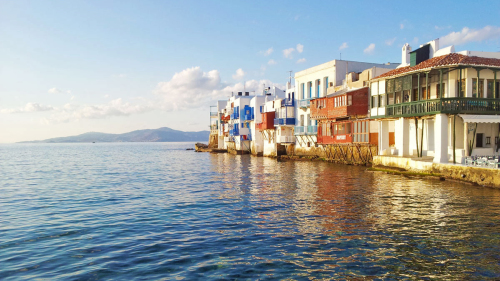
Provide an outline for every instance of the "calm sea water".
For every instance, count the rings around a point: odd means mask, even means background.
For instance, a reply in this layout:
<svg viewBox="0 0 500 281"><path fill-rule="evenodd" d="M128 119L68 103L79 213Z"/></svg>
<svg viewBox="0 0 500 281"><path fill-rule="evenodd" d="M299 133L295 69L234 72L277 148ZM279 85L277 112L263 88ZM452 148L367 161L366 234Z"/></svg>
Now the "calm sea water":
<svg viewBox="0 0 500 281"><path fill-rule="evenodd" d="M368 172L364 168L319 162L278 162L272 159L222 154L196 153L184 150L192 143L126 143L122 144L32 144L0 145L0 279L9 280L130 280L289 279L294 280L325 279L416 279L480 280L500 278L500 191L453 182L419 179Z"/></svg>

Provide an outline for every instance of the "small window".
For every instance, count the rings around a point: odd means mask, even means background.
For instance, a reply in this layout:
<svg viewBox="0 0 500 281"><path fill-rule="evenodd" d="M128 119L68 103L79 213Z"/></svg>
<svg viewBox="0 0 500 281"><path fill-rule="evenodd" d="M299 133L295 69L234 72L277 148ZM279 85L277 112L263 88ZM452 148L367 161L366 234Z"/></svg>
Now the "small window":
<svg viewBox="0 0 500 281"><path fill-rule="evenodd" d="M476 134L476 147L478 148L483 147L483 133L480 133Z"/></svg>
<svg viewBox="0 0 500 281"><path fill-rule="evenodd" d="M486 145L490 145L491 143L491 137L486 137Z"/></svg>

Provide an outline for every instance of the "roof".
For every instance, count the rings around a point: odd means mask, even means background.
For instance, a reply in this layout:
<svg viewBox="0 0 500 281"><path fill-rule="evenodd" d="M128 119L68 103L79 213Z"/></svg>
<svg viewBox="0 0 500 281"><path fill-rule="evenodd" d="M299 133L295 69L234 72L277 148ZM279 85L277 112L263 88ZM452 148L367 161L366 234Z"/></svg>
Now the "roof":
<svg viewBox="0 0 500 281"><path fill-rule="evenodd" d="M500 68L500 59L479 57L475 56L467 56L460 54L456 53L452 53L446 55L435 57L422 62L419 64L412 67L408 66L395 69L378 76L370 80L376 80L382 78L390 78L424 70L429 70L433 68L448 66L470 65L471 66L496 67Z"/></svg>
<svg viewBox="0 0 500 281"><path fill-rule="evenodd" d="M459 116L463 119L465 123L500 123L500 115L475 115L459 114Z"/></svg>
<svg viewBox="0 0 500 281"><path fill-rule="evenodd" d="M361 87L363 88L347 89L343 89L333 93L326 96L328 98L343 95L349 93L354 92L365 89L366 89L367 91L368 87Z"/></svg>

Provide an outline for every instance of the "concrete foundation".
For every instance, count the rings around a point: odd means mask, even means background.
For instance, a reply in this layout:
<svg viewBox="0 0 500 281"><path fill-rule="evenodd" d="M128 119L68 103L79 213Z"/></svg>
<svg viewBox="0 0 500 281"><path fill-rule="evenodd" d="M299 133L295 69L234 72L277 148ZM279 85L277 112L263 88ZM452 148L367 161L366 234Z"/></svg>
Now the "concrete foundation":
<svg viewBox="0 0 500 281"><path fill-rule="evenodd" d="M382 156L374 156L373 163L374 166L383 166L399 168L412 172L436 174L446 178L469 182L475 184L497 188L500 188L500 169L478 167L432 162L434 157L425 157L416 159L408 157Z"/></svg>

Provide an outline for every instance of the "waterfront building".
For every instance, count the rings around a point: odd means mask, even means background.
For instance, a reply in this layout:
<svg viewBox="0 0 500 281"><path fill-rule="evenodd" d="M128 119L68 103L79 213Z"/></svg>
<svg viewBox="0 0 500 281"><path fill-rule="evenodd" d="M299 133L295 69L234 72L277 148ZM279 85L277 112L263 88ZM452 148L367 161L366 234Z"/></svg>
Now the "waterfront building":
<svg viewBox="0 0 500 281"><path fill-rule="evenodd" d="M311 113L310 118L318 123L317 136L317 144L323 149L326 158L334 160L357 162L365 162L372 159L372 155L377 153L376 148L378 140L378 133L376 121L370 121L369 110L369 93L368 82L372 77L377 76L392 70L387 68L372 67L359 73L353 72L349 73L344 80L341 86L327 88L326 96L310 100L310 109Z"/></svg>
<svg viewBox="0 0 500 281"><path fill-rule="evenodd" d="M224 138L225 148L231 153L241 154L250 153L251 142L251 133L249 123L251 116L250 102L252 98L249 92L239 92L231 97L230 97L225 108L226 112L229 116L228 127L228 136Z"/></svg>
<svg viewBox="0 0 500 281"><path fill-rule="evenodd" d="M296 104L296 125L294 129L294 134L296 138L294 153L298 155L322 155L322 152L317 143L317 120L311 119L310 101L315 98L325 97L329 88L333 88L341 86L346 74L350 72L354 72L358 73L364 70L372 67L376 67L394 69L397 65L392 63L382 64L350 61L336 60L335 60L300 71L295 74Z"/></svg>
<svg viewBox="0 0 500 281"><path fill-rule="evenodd" d="M259 108L260 122L256 123L256 130L260 135L262 143L262 154L265 156L276 156L277 152L276 127L275 128L276 111L281 108L281 102L285 97L286 92L282 90L275 87L270 87L266 89L265 88L264 93L266 97L265 103Z"/></svg>
<svg viewBox="0 0 500 281"><path fill-rule="evenodd" d="M373 119L377 120L379 129L378 142L379 155L387 155L407 157L426 157L436 163L462 162L467 155L498 155L499 144L500 105L499 84L497 78L500 68L500 52L485 52L467 51L455 52L454 46L440 48L438 39L422 45L413 52L410 45L405 44L402 49L402 64L396 69L375 77L370 81L371 107L370 114ZM394 144L391 144L390 127L394 127Z"/></svg>

